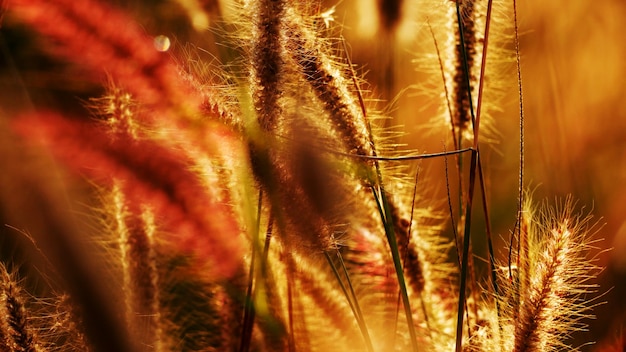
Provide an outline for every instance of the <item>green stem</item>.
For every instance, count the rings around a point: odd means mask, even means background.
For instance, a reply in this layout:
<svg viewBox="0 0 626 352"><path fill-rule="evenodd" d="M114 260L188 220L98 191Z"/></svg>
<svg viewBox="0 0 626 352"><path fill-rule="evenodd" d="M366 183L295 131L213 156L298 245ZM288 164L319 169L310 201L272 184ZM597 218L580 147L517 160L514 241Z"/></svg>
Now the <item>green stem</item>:
<svg viewBox="0 0 626 352"><path fill-rule="evenodd" d="M471 92L471 86L468 61L467 52L465 44L464 32L460 8L458 0L457 0L456 5L457 21L459 29L460 42L463 54L463 63L464 67L468 98L472 124L474 132L474 149L472 152L470 164L470 177L469 188L467 196L467 202L465 210L465 218L463 242L463 249L460 284L459 291L459 299L457 313L456 346L456 352L462 351L462 342L463 334L462 329L464 317L469 259L469 251L471 239L470 235L473 198L476 175L476 170L478 162L478 133Z"/></svg>
<svg viewBox="0 0 626 352"><path fill-rule="evenodd" d="M337 269L328 252L324 250L324 254L344 294L356 319L368 351L373 352L374 351L370 336L361 311L353 286L349 277L347 269L339 251L336 251L348 283L348 286L350 290L350 295L346 288Z"/></svg>
<svg viewBox="0 0 626 352"><path fill-rule="evenodd" d="M380 194L380 198L375 189L372 185L372 191L378 206L378 207L384 227L386 236L389 244L401 294L408 326L413 351L417 351L417 337L408 295L407 288L400 256L399 249L393 225L392 216L386 193L383 186L379 184Z"/></svg>

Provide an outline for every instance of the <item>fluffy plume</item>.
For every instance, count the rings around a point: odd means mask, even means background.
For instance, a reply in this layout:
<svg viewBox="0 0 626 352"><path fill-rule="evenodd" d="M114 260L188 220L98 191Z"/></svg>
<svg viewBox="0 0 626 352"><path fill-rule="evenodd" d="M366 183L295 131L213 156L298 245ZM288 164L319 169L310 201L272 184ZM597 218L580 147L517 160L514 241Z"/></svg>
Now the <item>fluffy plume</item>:
<svg viewBox="0 0 626 352"><path fill-rule="evenodd" d="M181 83L176 66L172 64L167 54L158 52L144 32L122 13L99 2L90 0L78 2L61 0L52 2L35 0L11 0L10 4L13 11L25 22L54 42L54 50L70 61L79 60L80 65L88 72L95 75L94 79L99 80L106 73L112 76L115 81L124 83L124 88L137 97L145 104L180 109L194 108L200 104L190 94L191 88Z"/></svg>
<svg viewBox="0 0 626 352"><path fill-rule="evenodd" d="M86 173L99 181L112 185L114 180L119 180L121 190L133 204L148 203L171 232L179 249L196 257L199 264L217 277L229 277L240 267L235 258L241 255L243 249L240 226L232 217L231 207L218 196L222 187L215 185L215 189L207 188L198 175L189 170L194 161L176 149L170 149L150 140L137 140L119 135L114 141L107 137L106 133L90 124L65 119L53 114L45 114L35 118L23 119L19 127L25 136L35 141L41 142L78 171ZM216 149L206 149L204 152L220 154L218 141L230 138L229 132L216 129L207 133L206 141Z"/></svg>
<svg viewBox="0 0 626 352"><path fill-rule="evenodd" d="M304 20L292 10L285 15L285 22L289 51L301 70L305 78L309 83L331 119L333 128L337 131L345 142L346 147L350 153L368 156L373 155L373 147L368 132L366 121L356 98L349 88L350 84L343 74L341 70L323 49L315 34L302 24Z"/></svg>
<svg viewBox="0 0 626 352"><path fill-rule="evenodd" d="M111 202L115 224L114 232L119 236L118 241L122 271L122 280L125 303L126 320L138 346L153 346L154 352L163 350L160 303L158 290L159 286L154 235L155 229L153 214L147 209L141 214L129 214L124 196L116 184L112 189Z"/></svg>
<svg viewBox="0 0 626 352"><path fill-rule="evenodd" d="M501 347L508 350L519 351L559 351L566 347L563 343L572 333L585 327L583 320L589 316L590 307L586 301L588 294L593 293L595 286L590 282L599 268L594 265L594 259L587 256L591 243L590 237L595 230L595 223L591 222L591 217L582 213L574 213L574 204L570 197L555 208L549 208L546 204L539 209L532 207L528 201L525 206L519 246L513 253L515 254L511 269L503 266L501 286L503 290L500 299L503 314L500 318Z"/></svg>
<svg viewBox="0 0 626 352"><path fill-rule="evenodd" d="M558 210L525 210L510 262L482 293L480 274L458 275L474 269L449 259L452 243L445 234L444 224L456 225L449 194L450 222L442 217L438 206L445 201L426 196L437 193L437 179L409 178L415 168L412 160L444 155L412 155L400 145L388 143L389 130L379 129L369 96L343 48L327 36L335 30L331 9L324 12L319 2L272 0L238 2L238 16L220 17L226 2L178 0L194 30L224 19L219 37L229 37L230 46L207 61L199 44L185 45L167 55L155 48L152 38L123 12L97 0L9 0L11 17L39 34L44 47L84 71L90 80L102 83L104 95L87 101L90 114L35 112L16 114L10 124L26 142L43 147L76 174L86 177L101 196L86 217L96 217L98 230L81 232L104 258L93 265L114 279L106 290L95 284L103 279L94 277L87 290L67 288L68 295L48 294L55 312L48 314L56 327L47 329L41 314L27 304L14 279L4 271L1 294L0 349L38 351L53 345L62 350L106 350L106 335L98 335L98 314L81 315L105 306L107 296L120 303L110 310L107 333L118 327L119 350L140 351L196 350L209 351L422 351L476 351L548 351L564 349L572 332L581 329L590 313L586 295L593 291L594 262L587 257L593 225L587 217L574 214L569 198ZM472 134L469 97L476 99L483 55L486 1L460 1L460 20L456 20L456 3L423 1L420 7L433 31L425 42L438 66L428 80L437 81L438 93L446 98L448 125L459 149ZM380 26L387 38L393 38L407 19L406 1L377 1ZM91 251L84 258L69 250L66 257L49 261L72 286L82 278L69 275L91 263ZM468 168L458 158L458 203L471 198L462 177ZM59 225L60 252L83 237ZM468 277L468 298L458 283ZM472 167L472 181L479 173Z"/></svg>
<svg viewBox="0 0 626 352"><path fill-rule="evenodd" d="M23 294L17 283L7 271L4 265L0 263L0 345L3 351L12 352L40 352L47 351L38 343L38 339L33 328L30 323Z"/></svg>
<svg viewBox="0 0 626 352"><path fill-rule="evenodd" d="M259 1L256 18L257 24L252 55L252 83L255 108L257 112L259 124L262 131L272 131L281 115L279 99L281 92L280 85L284 70L282 66L283 59L282 54L283 50L282 45L283 41L281 31L281 25L284 9L284 4L282 0Z"/></svg>

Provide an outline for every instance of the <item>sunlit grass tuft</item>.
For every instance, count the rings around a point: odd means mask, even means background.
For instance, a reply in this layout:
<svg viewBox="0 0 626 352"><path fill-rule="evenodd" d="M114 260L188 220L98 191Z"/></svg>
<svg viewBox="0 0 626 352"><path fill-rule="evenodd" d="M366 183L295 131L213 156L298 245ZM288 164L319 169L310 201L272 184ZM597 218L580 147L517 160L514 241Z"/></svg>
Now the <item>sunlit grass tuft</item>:
<svg viewBox="0 0 626 352"><path fill-rule="evenodd" d="M107 351L466 351L553 351L577 348L568 344L572 333L583 329L594 305L596 263L589 257L595 226L587 215L577 215L571 197L555 210L533 210L524 194L523 90L520 72L493 70L492 57L520 65L517 14L507 18L503 7L492 13L492 1L422 2L423 23L433 55L416 61L416 67L431 59L429 81L438 107L426 120L445 129L442 153L420 154L397 143L397 129L389 128L392 118L381 113L375 90L356 71L349 43L343 38L334 10L317 1L292 2L280 0L217 2L180 1L182 12L197 36L201 26L223 21L214 32L220 48L208 53L198 44L176 44L169 50L160 49L127 12L95 0L73 1L9 0L11 23L37 34L53 55L81 69L100 92L90 92L78 110L51 112L37 108L23 110L8 123L28 147L53 155L68 172L86 178L99 195L84 215L74 214L70 225L49 220L50 233L32 234L35 241L60 243L40 250L52 275L44 281L56 311L48 322L33 308L41 327L68 323L61 339L42 334L56 349ZM482 137L481 121L496 125L498 82L504 72L519 85L520 111L519 185L520 219L497 267L490 226L489 189L481 145L494 139ZM18 283L5 272L0 346L13 350L34 351L53 346L30 327L29 308L19 297ZM379 2L378 25L390 41L408 17L402 1ZM422 162L444 158L446 177L438 180ZM488 245L487 274L481 273L474 247L480 242ZM486 218L486 236L470 222L478 216ZM390 77L380 91L391 95L396 81ZM445 188L446 198L434 198L435 188ZM499 23L509 21L509 26L490 26L492 17ZM86 218L98 225L80 227ZM77 264L83 276L70 274ZM110 342L101 331L114 332ZM72 246L80 240L92 246ZM68 257L52 252L59 247ZM383 63L390 73L394 65ZM454 237L445 235L450 226Z"/></svg>

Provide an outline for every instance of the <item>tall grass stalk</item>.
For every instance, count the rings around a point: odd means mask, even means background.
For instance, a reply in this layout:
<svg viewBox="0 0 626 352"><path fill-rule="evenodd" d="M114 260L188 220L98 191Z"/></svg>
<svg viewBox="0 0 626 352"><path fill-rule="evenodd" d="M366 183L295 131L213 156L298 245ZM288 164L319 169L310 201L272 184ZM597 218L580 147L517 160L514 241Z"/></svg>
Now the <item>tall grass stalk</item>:
<svg viewBox="0 0 626 352"><path fill-rule="evenodd" d="M576 350L569 339L590 317L598 268L591 254L595 225L570 198L554 207L533 207L524 190L524 111L517 6L483 0L444 2L425 0L377 2L378 27L392 53L371 71L386 74L381 87L371 87L354 63L349 31L321 1L248 0L167 2L187 19L178 39L194 41L184 45L151 30L156 25L131 12L155 8L137 1L138 8L122 10L99 0L0 0L0 24L23 34L23 41L48 60L84 73L85 90L77 107L62 98L53 109L14 107L9 117L0 109L2 132L11 136L0 146L16 161L24 149L38 158L53 156L66 189L57 190L48 178L21 179L24 173L39 174L42 170L24 164L10 172L12 184L33 186L15 196L0 186L0 204L15 204L18 213L38 212L32 229L34 245L15 241L28 260L21 261L0 251L0 349L11 351L349 351L545 351ZM499 253L493 234L488 164L489 132L497 124L493 82L512 80L518 85L520 133L518 206L509 246ZM420 153L403 146L377 95L392 95L403 73L391 63L399 63L400 29L413 20L430 33L415 65L419 71L431 69L422 87L434 82L429 93L435 109L419 109L415 121L428 121L430 134L442 129L443 151ZM516 79L498 76L494 67L498 61L516 61ZM28 216L8 216L6 222L15 228L29 228ZM22 266L27 280L20 282L5 269ZM62 213L61 197L85 210ZM476 246L484 242L487 270L483 273ZM482 199L482 215L474 209L476 186ZM416 146L427 136L407 129ZM437 179L436 161L442 158L445 176ZM400 108L395 115L403 120L414 113ZM417 18L407 12L412 6L421 10ZM484 231L475 225L479 216L485 220ZM455 158L455 168L448 169L448 158Z"/></svg>

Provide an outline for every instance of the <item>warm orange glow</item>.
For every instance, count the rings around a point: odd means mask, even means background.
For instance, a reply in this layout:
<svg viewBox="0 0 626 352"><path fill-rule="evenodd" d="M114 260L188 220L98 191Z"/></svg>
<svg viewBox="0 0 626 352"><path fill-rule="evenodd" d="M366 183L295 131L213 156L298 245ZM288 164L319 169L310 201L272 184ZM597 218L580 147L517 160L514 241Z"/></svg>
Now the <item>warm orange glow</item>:
<svg viewBox="0 0 626 352"><path fill-rule="evenodd" d="M0 223L7 224L0 234L0 349L85 351L140 351L151 345L155 350L326 351L555 351L599 341L597 351L610 351L623 328L626 309L619 299L626 289L626 187L626 106L622 101L626 95L625 3L615 0L600 3L534 0L518 1L364 0L323 1L253 0L199 0L110 2L102 0L0 0ZM547 197L551 205L532 202Z"/></svg>

